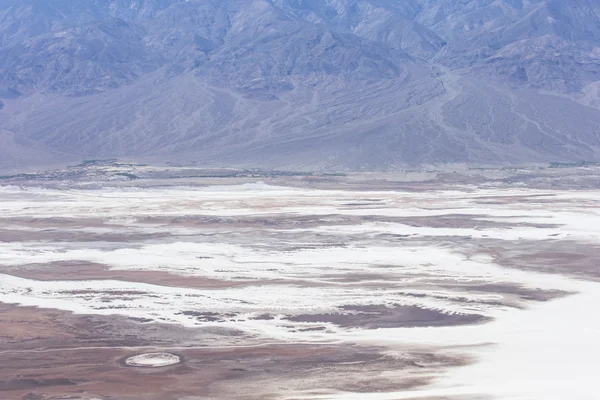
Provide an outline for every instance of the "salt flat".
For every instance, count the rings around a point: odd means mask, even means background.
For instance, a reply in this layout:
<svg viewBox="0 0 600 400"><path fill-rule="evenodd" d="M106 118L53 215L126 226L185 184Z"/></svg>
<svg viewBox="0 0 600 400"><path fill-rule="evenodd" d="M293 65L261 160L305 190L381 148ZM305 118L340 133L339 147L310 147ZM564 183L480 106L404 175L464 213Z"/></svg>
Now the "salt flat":
<svg viewBox="0 0 600 400"><path fill-rule="evenodd" d="M600 246L600 192L594 188L550 189L519 185L443 185L432 187L360 189L347 178L323 188L288 185L280 179L249 179L239 182L152 185L150 181L120 185L0 185L0 318L6 332L0 332L0 362L14 366L0 372L0 398L23 399L33 394L47 400L69 395L89 399L279 398L361 399L464 398L533 399L596 398L591 388L600 322L595 309L600 291L598 261ZM180 364L140 372L122 360L145 353L173 353L183 357ZM147 384L147 376L163 384L158 388ZM47 363L57 363L54 372L43 371Z"/></svg>

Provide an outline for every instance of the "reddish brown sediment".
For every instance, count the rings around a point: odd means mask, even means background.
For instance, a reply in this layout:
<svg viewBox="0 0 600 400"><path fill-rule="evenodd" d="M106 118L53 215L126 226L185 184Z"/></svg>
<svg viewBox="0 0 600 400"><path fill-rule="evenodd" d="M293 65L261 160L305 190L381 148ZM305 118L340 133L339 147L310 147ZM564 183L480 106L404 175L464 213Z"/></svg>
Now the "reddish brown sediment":
<svg viewBox="0 0 600 400"><path fill-rule="evenodd" d="M331 323L342 327L376 329L381 328L401 328L445 326L462 325L481 323L491 321L487 317L475 314L448 314L415 306L402 306L398 305L388 306L349 306L340 307L339 311L326 314L306 314L287 317L288 320L296 322L312 322Z"/></svg>
<svg viewBox="0 0 600 400"><path fill-rule="evenodd" d="M3 273L18 277L43 281L82 281L105 280L118 280L184 288L207 289L227 288L243 286L250 284L256 284L256 281L228 281L192 276L183 276L159 271L115 270L106 265L82 261L66 261L62 262L53 262L41 264L29 264L11 268L3 267Z"/></svg>
<svg viewBox="0 0 600 400"><path fill-rule="evenodd" d="M486 255L491 256L494 262L501 266L516 269L546 273L564 274L564 275L598 281L600 280L600 245L565 239L559 240L530 240L508 241L489 239L477 239L468 244L462 252L469 255Z"/></svg>
<svg viewBox="0 0 600 400"><path fill-rule="evenodd" d="M466 359L416 348L393 352L375 347L363 347L349 344L331 345L268 344L241 346L227 345L224 338L222 347L212 348L204 347L201 331L155 324L145 325L143 330L134 322L122 317L92 317L51 310L0 305L0 398L7 400L73 398L152 400L176 399L187 396L199 396L205 398L235 398L256 399L281 398L281 394L312 390L317 386L324 389L368 392L385 390L396 391L424 384L440 369L466 363ZM152 351L169 352L182 357L182 364L154 369L127 367L122 360L137 354ZM398 371L397 375L380 375L385 371ZM355 374L360 371L363 378ZM181 340L185 335L187 342Z"/></svg>

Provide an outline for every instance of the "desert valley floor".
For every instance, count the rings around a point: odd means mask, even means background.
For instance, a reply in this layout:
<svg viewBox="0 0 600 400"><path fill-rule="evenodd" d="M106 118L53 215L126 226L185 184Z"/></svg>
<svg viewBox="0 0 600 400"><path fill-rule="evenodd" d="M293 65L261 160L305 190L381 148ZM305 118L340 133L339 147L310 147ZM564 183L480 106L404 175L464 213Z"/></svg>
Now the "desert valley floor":
<svg viewBox="0 0 600 400"><path fill-rule="evenodd" d="M569 181L551 171L540 178L530 172L521 180L518 174L459 180L441 174L329 176L278 176L145 178L142 166L133 175L112 166L86 170L86 179L26 179L21 175L0 180L0 399L172 400L213 399L343 399L372 400L419 399L596 400L594 385L598 370L600 325L600 208L599 171L584 168L569 170Z"/></svg>

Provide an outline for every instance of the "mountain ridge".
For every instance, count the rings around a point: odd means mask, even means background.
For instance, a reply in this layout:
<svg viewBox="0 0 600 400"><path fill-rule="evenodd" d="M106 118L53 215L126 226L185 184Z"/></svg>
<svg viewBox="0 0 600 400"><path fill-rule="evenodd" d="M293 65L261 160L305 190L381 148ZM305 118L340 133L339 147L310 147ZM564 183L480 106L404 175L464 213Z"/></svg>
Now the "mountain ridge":
<svg viewBox="0 0 600 400"><path fill-rule="evenodd" d="M460 1L448 0L248 0L226 1L202 0L57 0L51 3L37 0L4 0L0 5L0 102L0 130L20 145L0 147L0 168L67 159L114 158L177 160L194 164L342 170L378 170L410 165L446 163L494 164L600 160L600 16L600 1L590 0L568 2L533 0Z"/></svg>

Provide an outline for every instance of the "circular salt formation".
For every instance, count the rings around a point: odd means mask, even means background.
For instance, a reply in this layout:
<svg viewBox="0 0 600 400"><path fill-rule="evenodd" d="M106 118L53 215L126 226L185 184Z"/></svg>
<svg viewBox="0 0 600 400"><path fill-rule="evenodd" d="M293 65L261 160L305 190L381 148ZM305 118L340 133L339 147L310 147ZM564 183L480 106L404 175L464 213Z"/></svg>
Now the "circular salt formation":
<svg viewBox="0 0 600 400"><path fill-rule="evenodd" d="M159 368L177 364L181 362L181 357L173 354L167 353L148 353L146 354L140 354L129 358L125 360L125 364L129 366L136 367Z"/></svg>

